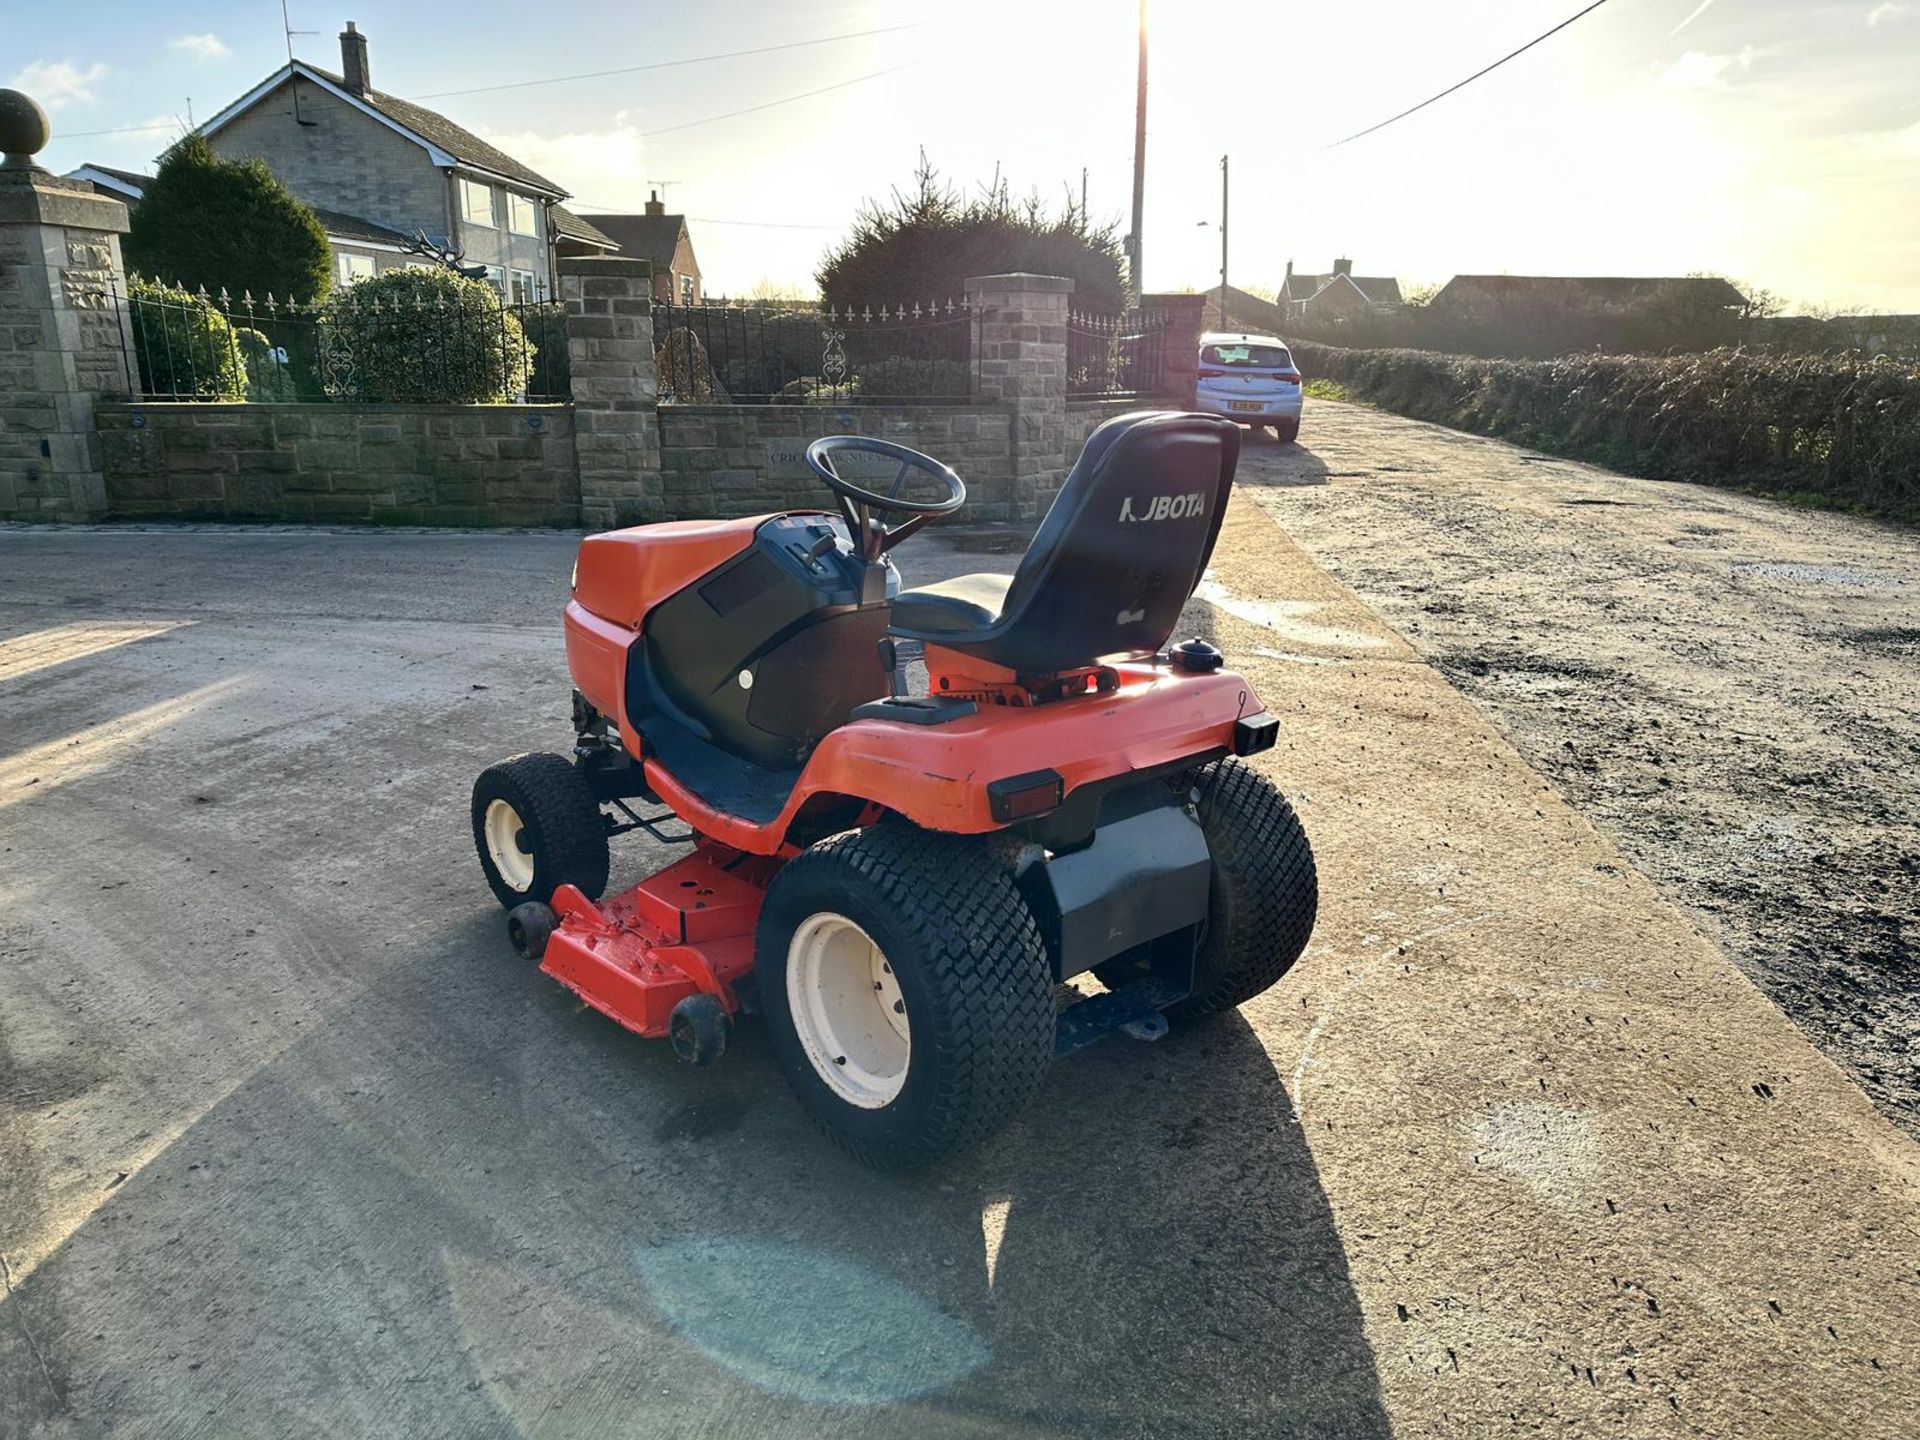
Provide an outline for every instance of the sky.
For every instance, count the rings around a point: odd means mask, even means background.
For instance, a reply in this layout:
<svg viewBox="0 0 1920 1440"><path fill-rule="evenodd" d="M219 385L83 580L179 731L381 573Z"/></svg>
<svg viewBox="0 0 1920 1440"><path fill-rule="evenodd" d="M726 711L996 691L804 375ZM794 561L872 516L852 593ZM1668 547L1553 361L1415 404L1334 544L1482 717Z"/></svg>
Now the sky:
<svg viewBox="0 0 1920 1440"><path fill-rule="evenodd" d="M1334 143L1441 90L1576 12L1586 0L1348 0L1339 6L1151 0L1145 247L1147 289L1203 288L1219 281L1220 155L1231 156L1229 280L1238 286L1275 287L1289 261L1312 273L1347 255L1359 272L1435 284L1455 273L1725 274L1778 295L1788 306L1920 313L1920 0L1615 0L1458 94L1358 141ZM660 180L671 210L687 212L710 294L810 290L815 264L864 199L909 183L921 148L949 180L1059 200L1085 183L1094 218L1128 220L1138 0L703 0L570 0L562 7L470 0L457 9L385 0L289 0L296 54L335 71L344 20L368 34L374 87L434 106L562 185L580 211L636 209ZM30 92L50 110L56 136L41 161L60 171L86 161L146 169L189 114L204 120L286 60L280 0L96 0L77 27L55 6L0 0L0 83ZM520 83L848 35L773 53L548 84Z"/></svg>

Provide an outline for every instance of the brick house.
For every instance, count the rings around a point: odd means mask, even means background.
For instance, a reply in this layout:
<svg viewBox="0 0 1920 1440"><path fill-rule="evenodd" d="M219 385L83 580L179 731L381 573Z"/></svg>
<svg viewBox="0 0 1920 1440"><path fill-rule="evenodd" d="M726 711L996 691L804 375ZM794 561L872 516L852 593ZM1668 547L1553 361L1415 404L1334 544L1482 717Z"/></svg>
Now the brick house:
<svg viewBox="0 0 1920 1440"><path fill-rule="evenodd" d="M484 266L488 277L508 300L542 300L557 295L556 246L564 238L576 253L613 253L617 242L561 205L566 190L434 111L372 87L367 39L350 20L341 34L341 73L330 72L298 59L280 68L199 127L216 153L231 159L260 157L294 195L320 213L334 251L337 281L344 284L397 266L431 264L404 250L405 239L419 232L462 251L466 263Z"/></svg>
<svg viewBox="0 0 1920 1440"><path fill-rule="evenodd" d="M1295 273L1291 259L1275 300L1290 320L1307 321L1349 318L1377 306L1402 303L1403 296L1395 277L1353 276L1351 259L1339 258L1333 262L1333 270L1326 274Z"/></svg>
<svg viewBox="0 0 1920 1440"><path fill-rule="evenodd" d="M701 271L693 249L685 215L667 213L656 192L651 192L642 214L598 214L592 222L617 244L620 256L652 261L655 299L664 303L696 304L703 298ZM565 239L560 254L579 253L569 249Z"/></svg>

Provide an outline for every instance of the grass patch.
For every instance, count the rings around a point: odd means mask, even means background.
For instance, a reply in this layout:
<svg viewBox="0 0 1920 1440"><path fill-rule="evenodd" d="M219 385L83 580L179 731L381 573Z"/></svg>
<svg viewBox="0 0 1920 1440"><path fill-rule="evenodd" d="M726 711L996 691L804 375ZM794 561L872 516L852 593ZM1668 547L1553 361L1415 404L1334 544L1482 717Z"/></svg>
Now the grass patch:
<svg viewBox="0 0 1920 1440"><path fill-rule="evenodd" d="M1335 380L1321 378L1306 380L1303 385L1303 394L1316 399L1346 403L1353 403L1355 398L1347 386Z"/></svg>

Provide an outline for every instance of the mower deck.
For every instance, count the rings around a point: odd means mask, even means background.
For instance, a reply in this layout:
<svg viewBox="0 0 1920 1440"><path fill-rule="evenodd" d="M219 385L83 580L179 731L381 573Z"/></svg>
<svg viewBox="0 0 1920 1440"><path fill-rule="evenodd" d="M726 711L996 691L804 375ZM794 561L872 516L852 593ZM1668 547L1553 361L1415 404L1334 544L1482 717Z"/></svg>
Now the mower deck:
<svg viewBox="0 0 1920 1440"><path fill-rule="evenodd" d="M540 969L572 989L582 1000L629 1029L652 1039L667 1036L673 1007L692 995L713 995L730 1016L740 1008L734 986L753 969L755 931L767 881L776 865L717 846L703 846L632 887L597 904L571 885L560 886L551 905L559 920L546 943Z"/></svg>

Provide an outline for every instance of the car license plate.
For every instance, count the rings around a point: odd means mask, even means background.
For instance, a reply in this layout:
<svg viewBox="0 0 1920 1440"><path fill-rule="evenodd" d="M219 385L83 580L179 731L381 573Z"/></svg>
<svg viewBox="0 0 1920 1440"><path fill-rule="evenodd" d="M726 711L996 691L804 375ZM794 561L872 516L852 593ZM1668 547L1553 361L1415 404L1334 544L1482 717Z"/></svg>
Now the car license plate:
<svg viewBox="0 0 1920 1440"><path fill-rule="evenodd" d="M1265 408L1262 402L1246 401L1232 401L1229 408L1235 412L1260 412Z"/></svg>

